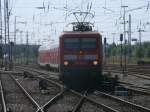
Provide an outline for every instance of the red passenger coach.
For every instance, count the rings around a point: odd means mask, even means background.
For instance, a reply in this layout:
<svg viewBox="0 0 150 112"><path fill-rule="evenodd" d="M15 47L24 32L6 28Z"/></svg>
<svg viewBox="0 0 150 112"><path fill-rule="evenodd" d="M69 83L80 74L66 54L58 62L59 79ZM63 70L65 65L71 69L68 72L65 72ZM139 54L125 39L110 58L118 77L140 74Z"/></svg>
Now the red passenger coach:
<svg viewBox="0 0 150 112"><path fill-rule="evenodd" d="M39 49L39 51L38 62L40 66L43 66L54 69L58 69L59 67L60 58L58 57L60 57L59 54L59 46L57 45L53 45L49 46L45 46L47 47L41 46Z"/></svg>

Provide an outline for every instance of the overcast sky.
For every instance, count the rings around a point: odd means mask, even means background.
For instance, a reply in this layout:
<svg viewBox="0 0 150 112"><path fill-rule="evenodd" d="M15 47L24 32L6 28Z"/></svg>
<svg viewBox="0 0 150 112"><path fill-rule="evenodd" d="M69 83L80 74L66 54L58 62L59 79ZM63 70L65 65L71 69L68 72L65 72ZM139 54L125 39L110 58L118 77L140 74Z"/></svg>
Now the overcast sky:
<svg viewBox="0 0 150 112"><path fill-rule="evenodd" d="M53 40L58 41L58 37L62 31L67 29L66 26L69 22L71 22L75 21L75 18L69 14L75 11L86 11L87 9L88 4L92 4L91 13L94 13L95 15L91 22L95 24L95 29L99 31L103 36L108 38L108 43L112 43L114 36L114 40L117 44L119 41L119 34L124 32L123 31L123 24L121 24L123 21L123 8L120 7L123 6L128 6L126 9L126 21L128 21L129 15L130 14L131 14L132 20L132 38L137 38L138 40L138 32L137 32L140 27L140 22L141 24L141 29L145 31L146 32L142 32L142 41L150 41L150 11L149 0L10 0L11 15L10 18L10 32L12 33L12 37L13 37L14 27L14 20L15 16L19 16L17 18L17 29L24 32L22 34L22 40L20 37L20 32L17 32L17 42L25 42L25 32L28 31L29 35L30 43L39 43L37 42L43 43L43 44L49 40ZM39 9L36 7L45 7L45 9ZM19 22L27 22L27 24L26 25ZM128 24L126 24L126 30L128 30Z"/></svg>

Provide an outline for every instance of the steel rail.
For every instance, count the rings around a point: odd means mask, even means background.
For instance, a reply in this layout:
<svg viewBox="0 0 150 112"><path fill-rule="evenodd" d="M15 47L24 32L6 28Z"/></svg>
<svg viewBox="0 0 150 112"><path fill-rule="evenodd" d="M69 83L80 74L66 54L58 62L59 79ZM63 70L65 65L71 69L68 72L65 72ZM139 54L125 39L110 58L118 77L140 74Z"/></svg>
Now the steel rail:
<svg viewBox="0 0 150 112"><path fill-rule="evenodd" d="M131 70L132 71L133 70L134 71L138 69L139 70L143 71L144 70L148 70L149 72L149 66L129 66L128 64L127 69L127 70ZM113 68L118 69L122 69L122 67L121 66L117 66L113 65L109 66L105 65L107 66L103 66L104 68L109 69L115 69Z"/></svg>
<svg viewBox="0 0 150 112"><path fill-rule="evenodd" d="M136 93L140 93L146 95L150 95L150 91L145 91L145 90L141 88L136 89L134 89L138 87L135 86L125 86L126 89L127 87L127 89L132 91Z"/></svg>
<svg viewBox="0 0 150 112"><path fill-rule="evenodd" d="M49 106L57 100L62 97L65 91L64 89L63 91L62 91L49 100L49 101L42 106L41 105L41 109L45 111L48 107ZM38 110L36 111L38 112Z"/></svg>
<svg viewBox="0 0 150 112"><path fill-rule="evenodd" d="M145 88L140 86L135 86L131 83L129 83L122 81L117 81L119 82L121 86L123 86L129 90L130 90L136 93L140 93L146 95L150 95L150 89L149 88Z"/></svg>
<svg viewBox="0 0 150 112"><path fill-rule="evenodd" d="M124 71L124 73L126 73L128 75L138 77L144 79L150 80L150 76L144 75L136 72L132 72ZM118 70L120 71L116 70L103 70L103 72L108 72L119 73L123 73L123 71Z"/></svg>
<svg viewBox="0 0 150 112"><path fill-rule="evenodd" d="M142 68L140 67L147 68L149 67L149 65L143 65L131 64L126 65L131 68L140 68L138 67ZM121 67L120 64L105 64L107 65L102 65L105 67Z"/></svg>
<svg viewBox="0 0 150 112"><path fill-rule="evenodd" d="M129 86L133 88L134 86L134 88L143 89L144 91L143 92L146 90L149 95L150 93L150 88L145 88L141 86L137 86L131 85Z"/></svg>
<svg viewBox="0 0 150 112"><path fill-rule="evenodd" d="M41 73L45 75L47 75L47 73L43 71L40 71L34 68L23 67L17 66L16 67L16 68L20 68L24 70L26 69L31 70L34 72L40 73L41 75ZM53 75L58 75L58 73L48 72Z"/></svg>
<svg viewBox="0 0 150 112"><path fill-rule="evenodd" d="M34 75L33 76L35 77L46 80L46 81L50 82L58 87L60 87L63 91L63 88L66 88L61 84L56 82L50 79L47 79L42 76L38 75L40 76ZM41 74L48 75L47 73L41 72L37 70L28 68L24 68L16 66L18 67L16 68L21 68L23 71L30 70L37 73Z"/></svg>
<svg viewBox="0 0 150 112"><path fill-rule="evenodd" d="M150 68L148 65L147 68L142 68L143 66L138 67L140 66L136 67L137 66L129 66L127 70L128 72L132 72L136 73L139 72L137 73L141 72L141 74L144 73L142 74L149 73L150 73ZM121 70L123 69L119 66L112 65L110 66L104 66L103 68L106 70L111 70L109 69L113 70L111 69L115 70L113 69L117 70Z"/></svg>
<svg viewBox="0 0 150 112"><path fill-rule="evenodd" d="M27 97L32 103L33 104L37 107L37 110L41 111L39 112L44 112L39 105L34 99L25 89L13 76L9 74L10 76L16 83L21 89Z"/></svg>
<svg viewBox="0 0 150 112"><path fill-rule="evenodd" d="M58 74L55 74L51 72L47 73L42 71L39 71L35 69L28 68L26 67L27 68L18 67L18 66L16 67L24 71L26 71L28 70L41 74L48 76L46 75L51 76L47 78L55 79L59 79ZM38 77L42 79L45 77L41 76L33 75L34 77ZM54 85L55 82L51 80L51 81ZM57 82L57 86L60 87L60 86Z"/></svg>
<svg viewBox="0 0 150 112"><path fill-rule="evenodd" d="M72 112L78 112L84 102L85 98L86 97L82 96L77 104L72 110Z"/></svg>
<svg viewBox="0 0 150 112"><path fill-rule="evenodd" d="M2 101L3 108L3 112L7 112L7 108L6 103L4 96L4 90L3 92L2 82L0 80L0 89Z"/></svg>
<svg viewBox="0 0 150 112"><path fill-rule="evenodd" d="M85 100L89 102L102 108L103 108L104 111L109 112L120 112L110 107L95 101L95 100L92 99L86 96L84 96L82 94L75 92L77 91L71 90L70 90L72 93L82 98L83 96L84 99ZM81 104L82 104L82 103L81 102Z"/></svg>
<svg viewBox="0 0 150 112"><path fill-rule="evenodd" d="M8 73L17 74L21 74L22 72L10 71L8 71L0 70L0 73Z"/></svg>
<svg viewBox="0 0 150 112"><path fill-rule="evenodd" d="M118 101L127 105L132 106L136 109L140 110L142 112L150 112L150 109L140 105L129 102L122 99L108 94L98 91L95 91L98 93L111 99Z"/></svg>
<svg viewBox="0 0 150 112"><path fill-rule="evenodd" d="M136 92L136 91L142 93L144 93L150 95L150 89L149 88L145 88L141 86L135 86L131 83L126 82L122 81L117 81L121 84L122 86L122 84L126 86L126 88L132 90ZM149 80L150 80L150 77L146 76L143 76L142 74L142 76L138 74L130 74L132 73L126 75L128 75L133 76L144 79ZM122 73L120 71L116 71L112 70L114 71L109 70L109 71L106 70L105 73L107 71L107 72L120 73ZM133 88L137 88L138 89L133 89ZM140 89L141 89L141 90L140 91ZM144 91L143 92L143 90L144 90Z"/></svg>

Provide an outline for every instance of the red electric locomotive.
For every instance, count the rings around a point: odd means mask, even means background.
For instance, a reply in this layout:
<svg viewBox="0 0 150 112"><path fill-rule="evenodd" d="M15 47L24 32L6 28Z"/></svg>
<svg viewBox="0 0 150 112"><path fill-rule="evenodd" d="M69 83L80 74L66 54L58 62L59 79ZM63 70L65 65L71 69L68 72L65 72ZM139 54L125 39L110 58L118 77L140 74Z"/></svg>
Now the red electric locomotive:
<svg viewBox="0 0 150 112"><path fill-rule="evenodd" d="M93 85L97 85L94 83L98 82L99 79L101 75L102 61L102 46L101 35L97 32L78 32L72 31L74 32L64 32L60 37L60 71L62 80L67 84L72 84L72 86L76 86L78 87L82 85L84 87L88 87Z"/></svg>
<svg viewBox="0 0 150 112"><path fill-rule="evenodd" d="M60 73L60 79L67 85L73 88L77 88L80 87L85 88L94 87L98 84L101 79L102 65L102 37L98 32L94 31L92 31L92 29L89 25L89 23L72 23L75 24L72 31L67 31L62 33L59 38L59 46L54 46L50 48L45 50L41 48L39 50L39 61L40 65L46 65L52 68L58 68Z"/></svg>
<svg viewBox="0 0 150 112"><path fill-rule="evenodd" d="M92 24L88 22L84 22L85 19L89 13L90 12L82 12L84 13L78 12L76 12L72 14L74 14L78 22L74 22L72 23L73 27L73 31L65 31L60 35L59 40L59 45L50 46L46 49L41 47L39 50L39 64L47 66L51 68L56 68L59 70L60 74L60 79L68 86L72 88L87 88L94 87L98 85L103 81L102 70L102 58L103 54L102 49L102 37L98 32L94 31L92 31ZM85 17L83 17L83 21L81 22L77 19L77 15L75 14L81 15L85 14Z"/></svg>

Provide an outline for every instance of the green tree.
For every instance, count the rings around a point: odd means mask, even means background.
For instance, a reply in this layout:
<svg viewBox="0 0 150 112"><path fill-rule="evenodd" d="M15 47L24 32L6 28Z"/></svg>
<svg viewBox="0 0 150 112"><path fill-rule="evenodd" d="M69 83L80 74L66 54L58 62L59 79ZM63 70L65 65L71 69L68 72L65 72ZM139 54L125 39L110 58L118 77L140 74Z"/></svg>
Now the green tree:
<svg viewBox="0 0 150 112"><path fill-rule="evenodd" d="M150 58L150 48L149 48L145 51L148 51L146 53L146 57Z"/></svg>
<svg viewBox="0 0 150 112"><path fill-rule="evenodd" d="M136 50L136 57L140 58L144 57L145 51L143 47L141 46L142 47L138 47Z"/></svg>

